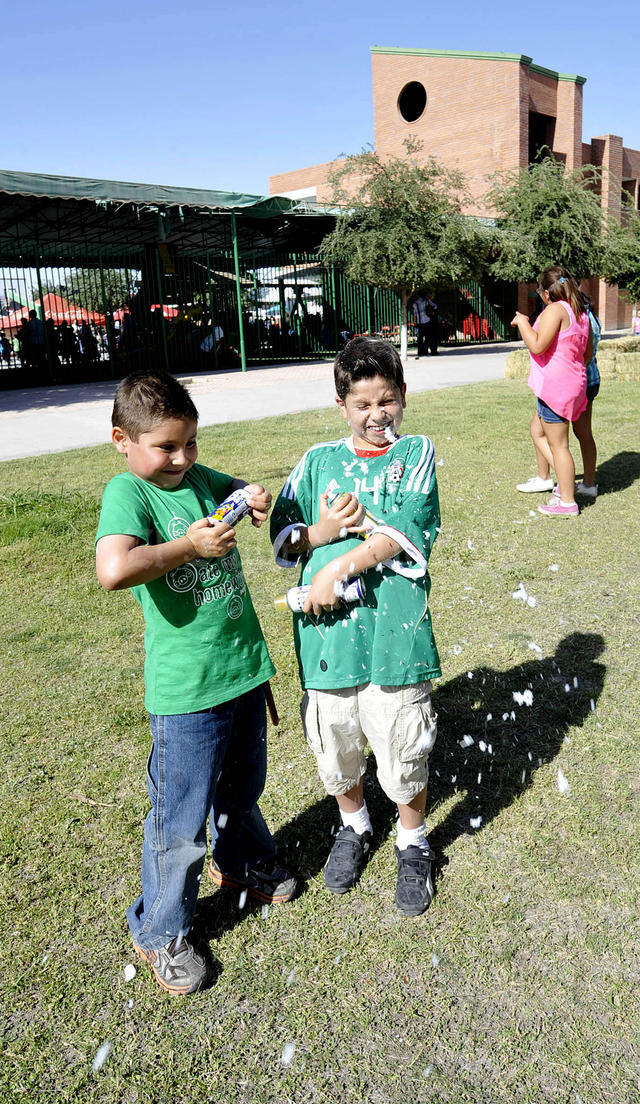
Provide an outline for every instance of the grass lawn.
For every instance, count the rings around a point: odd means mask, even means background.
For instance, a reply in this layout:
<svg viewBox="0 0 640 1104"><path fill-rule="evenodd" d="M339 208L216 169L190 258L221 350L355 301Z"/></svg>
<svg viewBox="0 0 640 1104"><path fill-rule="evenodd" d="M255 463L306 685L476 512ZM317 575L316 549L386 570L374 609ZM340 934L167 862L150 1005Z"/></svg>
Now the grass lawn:
<svg viewBox="0 0 640 1104"><path fill-rule="evenodd" d="M267 535L244 523L238 530L245 570L278 672L273 684L282 722L271 734L270 771L262 808L277 836L282 859L305 875L306 890L290 905L263 909L212 888L203 876L196 926L217 960L215 985L186 1000L161 993L144 964L128 983L122 971L134 958L124 919L125 906L137 895L149 736L143 705L142 615L130 594L101 592L95 578L92 546L102 487L122 466L114 449L101 447L2 464L0 504L1 631L3 636L1 823L4 1051L0 1074L0 1101L126 1104L321 1104L499 1104L626 1104L640 1100L638 658L640 383L609 382L594 404L601 495L575 519L546 519L536 512L539 496L517 494L515 484L535 471L527 427L533 401L523 382L507 381L410 396L404 429L429 433L436 445L443 526L431 559L433 617L444 673L435 693L440 732L431 762L429 830L439 861L436 899L424 917L406 920L394 911L393 811L369 770L366 793L376 830L375 851L356 890L340 898L324 891L321 873L337 811L323 793L298 720L299 690L289 614L274 612L273 600L291 580L272 565ZM200 431L201 461L266 483L274 492L309 443L342 435L343 423L335 409ZM106 1041L113 1047L102 1069L92 1070L93 1058ZM521 584L536 604L512 597ZM531 706L513 697L531 689Z"/></svg>

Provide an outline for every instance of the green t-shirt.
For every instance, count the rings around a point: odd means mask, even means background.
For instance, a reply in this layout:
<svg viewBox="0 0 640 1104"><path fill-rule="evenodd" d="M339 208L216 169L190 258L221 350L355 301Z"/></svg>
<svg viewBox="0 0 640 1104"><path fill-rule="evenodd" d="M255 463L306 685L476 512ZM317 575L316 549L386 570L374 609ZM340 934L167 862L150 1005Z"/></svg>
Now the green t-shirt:
<svg viewBox="0 0 640 1104"><path fill-rule="evenodd" d="M268 680L275 672L247 588L238 551L234 548L226 557L213 559L197 558L148 583L130 587L143 610L145 622L145 706L151 714L172 715L203 710L239 696ZM139 538L144 544L159 544L184 535L191 523L209 514L227 495L232 477L195 463L176 489L162 489L128 472L115 476L105 488L96 540L108 535L121 534Z"/></svg>
<svg viewBox="0 0 640 1104"><path fill-rule="evenodd" d="M344 606L318 617L298 614L293 615L294 640L303 688L336 689L367 683L391 686L410 685L441 674L428 605L430 582L426 564L440 523L433 445L427 436L409 435L399 438L383 455L357 457L351 438L317 445L308 450L290 475L275 504L270 525L277 563L293 568L300 560L283 554L280 548L298 524L311 525L318 521L320 495L327 490L356 492L359 501L380 521L379 529L397 541L403 550L398 557L361 575L367 593L362 602ZM320 568L349 549L357 547L361 538L347 537L304 554L300 583L308 583Z"/></svg>

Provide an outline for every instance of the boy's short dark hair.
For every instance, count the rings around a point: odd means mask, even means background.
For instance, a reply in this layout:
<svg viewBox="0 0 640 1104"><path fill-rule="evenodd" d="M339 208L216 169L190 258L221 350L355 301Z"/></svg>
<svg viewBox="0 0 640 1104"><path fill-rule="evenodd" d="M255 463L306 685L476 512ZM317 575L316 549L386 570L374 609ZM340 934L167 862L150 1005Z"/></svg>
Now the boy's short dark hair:
<svg viewBox="0 0 640 1104"><path fill-rule="evenodd" d="M167 418L181 418L198 422L198 412L186 388L170 374L159 370L134 372L121 381L116 391L112 415L112 425L121 428L132 441L137 441L142 433L150 431L161 420Z"/></svg>
<svg viewBox="0 0 640 1104"><path fill-rule="evenodd" d="M362 379L381 376L401 390L405 382L401 360L394 346L383 340L369 337L355 337L337 354L334 364L334 377L337 396L343 400L347 396L353 384Z"/></svg>

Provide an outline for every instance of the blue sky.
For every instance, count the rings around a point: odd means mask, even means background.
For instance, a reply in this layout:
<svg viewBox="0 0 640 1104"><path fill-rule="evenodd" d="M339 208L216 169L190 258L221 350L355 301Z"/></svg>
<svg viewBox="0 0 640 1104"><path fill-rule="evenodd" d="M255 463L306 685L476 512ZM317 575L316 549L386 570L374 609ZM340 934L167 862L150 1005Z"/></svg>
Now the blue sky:
<svg viewBox="0 0 640 1104"><path fill-rule="evenodd" d="M312 4L246 0L240 5L216 0L133 1L128 5L36 1L4 10L2 25L3 136L0 163L5 169L267 193L269 175L355 152L373 140L370 45L524 53L544 67L585 76L583 139L609 132L622 135L625 145L640 149L640 113L638 91L640 23L632 0L611 0L603 7L594 2L541 5L460 0L456 3L393 4L386 0L326 0Z"/></svg>

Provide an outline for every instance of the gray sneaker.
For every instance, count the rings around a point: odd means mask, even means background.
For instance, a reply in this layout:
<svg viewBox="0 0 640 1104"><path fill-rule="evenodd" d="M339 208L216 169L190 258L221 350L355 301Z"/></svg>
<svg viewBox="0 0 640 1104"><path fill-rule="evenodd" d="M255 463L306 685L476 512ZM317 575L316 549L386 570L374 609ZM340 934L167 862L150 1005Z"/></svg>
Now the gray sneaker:
<svg viewBox="0 0 640 1104"><path fill-rule="evenodd" d="M176 995L185 995L201 989L208 979L208 969L206 961L184 937L177 936L166 945L158 949L147 949L134 944L135 952L151 966L157 983L163 990Z"/></svg>

